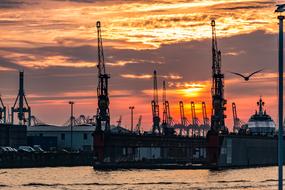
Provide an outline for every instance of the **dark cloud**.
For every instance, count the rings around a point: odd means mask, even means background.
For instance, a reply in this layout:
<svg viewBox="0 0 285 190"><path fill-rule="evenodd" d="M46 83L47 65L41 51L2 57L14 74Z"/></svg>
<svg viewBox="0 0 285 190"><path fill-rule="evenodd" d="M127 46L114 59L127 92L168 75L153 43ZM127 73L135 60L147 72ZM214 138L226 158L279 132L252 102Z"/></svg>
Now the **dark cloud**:
<svg viewBox="0 0 285 190"><path fill-rule="evenodd" d="M138 50L116 49L109 47L105 48L106 63L111 62L132 60L133 63L122 66L107 66L107 72L111 74L110 85L110 90L127 90L137 97L142 97L146 98L142 91L146 89L152 89L152 79L127 79L120 76L123 74L135 74L133 75L151 74L155 68L159 75L167 75L173 73L184 77L173 82L188 82L205 81L211 79L211 40L207 40L175 43L176 44L162 45L160 48L151 50ZM226 94L228 98L239 96L244 96L257 94L258 97L261 93L274 96L275 85L259 83L256 87L253 85L249 86L245 84L237 85L233 85L227 84L227 80L235 79L235 75L231 75L226 71L234 71L244 73L248 73L256 70L260 68L266 68L265 72L275 72L277 68L277 54L276 39L275 35L267 34L261 31L251 33L227 38L219 39L218 44L223 54L222 59L222 66L225 73L226 89ZM56 66L52 66L40 69L26 68L26 83L27 91L32 94L40 94L44 96L59 97L55 94L61 94L67 92L96 91L97 83L97 71L96 67L86 68L80 68ZM86 46L70 47L62 46L35 48L0 48L0 50L8 51L11 55L15 53L34 55L41 57L60 55L65 57L75 65L79 62L97 62L97 51L96 47L85 45ZM17 90L17 79L18 75L7 72L0 75L0 80L5 82L1 84L1 89L14 89L6 92L9 94L15 94ZM8 59L1 59L1 66L9 67L18 69L19 65ZM123 92L115 96L130 96ZM159 77L159 84L160 88L163 79ZM1 93L5 94L5 90Z"/></svg>
<svg viewBox="0 0 285 190"><path fill-rule="evenodd" d="M21 70L25 69L25 66L17 64L18 63L13 62L13 61L6 58L0 57L0 66L7 68L19 70Z"/></svg>
<svg viewBox="0 0 285 190"><path fill-rule="evenodd" d="M22 6L24 3L24 1L20 0L1 0L0 3L0 9L14 8L18 8Z"/></svg>
<svg viewBox="0 0 285 190"><path fill-rule="evenodd" d="M266 5L262 5L264 6L260 5L258 6L241 6L229 7L219 8L217 9L226 10L233 10L248 9L259 9L269 7Z"/></svg>

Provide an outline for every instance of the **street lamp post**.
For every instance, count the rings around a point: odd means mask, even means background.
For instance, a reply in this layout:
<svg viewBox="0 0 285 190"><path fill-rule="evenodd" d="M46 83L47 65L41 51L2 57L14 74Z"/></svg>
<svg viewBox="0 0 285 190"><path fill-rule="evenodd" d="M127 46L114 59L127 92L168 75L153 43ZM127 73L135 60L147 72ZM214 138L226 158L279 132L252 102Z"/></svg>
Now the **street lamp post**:
<svg viewBox="0 0 285 190"><path fill-rule="evenodd" d="M69 101L69 103L71 107L70 123L70 143L71 151L73 148L73 127L74 123L73 108L74 102L73 101Z"/></svg>
<svg viewBox="0 0 285 190"><path fill-rule="evenodd" d="M279 186L279 190L282 190L283 188L283 151L283 125L283 24L284 16L279 15L278 17L279 21L279 54L279 62L278 66L279 74L279 100L278 105L279 109L278 116L279 129L278 138L278 169L279 183L278 181Z"/></svg>
<svg viewBox="0 0 285 190"><path fill-rule="evenodd" d="M131 111L131 132L133 132L133 114L134 106L130 106L129 108Z"/></svg>
<svg viewBox="0 0 285 190"><path fill-rule="evenodd" d="M283 160L284 155L283 132L283 23L284 17L281 13L285 11L285 4L279 4L281 5L277 5L277 9L275 11L276 13L280 13L280 15L277 17L279 21L279 40L278 61L278 73L279 79L278 104L278 154L278 188L279 190L283 190Z"/></svg>

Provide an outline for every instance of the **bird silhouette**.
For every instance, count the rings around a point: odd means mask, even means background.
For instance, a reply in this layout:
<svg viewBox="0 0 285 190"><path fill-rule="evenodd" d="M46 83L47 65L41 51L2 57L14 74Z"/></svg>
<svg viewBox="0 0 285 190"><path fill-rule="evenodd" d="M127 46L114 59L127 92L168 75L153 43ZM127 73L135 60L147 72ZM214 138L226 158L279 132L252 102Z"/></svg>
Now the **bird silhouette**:
<svg viewBox="0 0 285 190"><path fill-rule="evenodd" d="M275 12L279 12L280 13L285 11L285 4L280 4L275 6L277 6L277 10L276 8Z"/></svg>
<svg viewBox="0 0 285 190"><path fill-rule="evenodd" d="M241 77L246 81L249 81L250 77L257 73L258 73L264 70L265 69L261 69L261 70L256 71L247 76L245 76L239 73L233 72L229 72L231 73Z"/></svg>

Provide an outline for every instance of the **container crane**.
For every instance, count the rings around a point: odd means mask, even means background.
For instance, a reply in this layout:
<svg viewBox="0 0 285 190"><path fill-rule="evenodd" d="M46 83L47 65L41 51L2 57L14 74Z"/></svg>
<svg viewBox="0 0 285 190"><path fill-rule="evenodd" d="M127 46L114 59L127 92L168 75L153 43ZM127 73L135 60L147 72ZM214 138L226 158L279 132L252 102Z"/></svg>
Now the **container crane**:
<svg viewBox="0 0 285 190"><path fill-rule="evenodd" d="M202 111L203 119L203 123L205 126L209 126L210 124L209 118L207 116L206 106L205 102L202 102Z"/></svg>
<svg viewBox="0 0 285 190"><path fill-rule="evenodd" d="M6 114L6 108L2 100L1 94L0 96L0 123L6 123L6 117L7 119Z"/></svg>
<svg viewBox="0 0 285 190"><path fill-rule="evenodd" d="M159 108L158 99L158 95L157 78L157 74L156 70L154 70L153 77L153 100L151 102L152 108L153 124L152 131L153 133L157 133L161 134L160 123Z"/></svg>
<svg viewBox="0 0 285 190"><path fill-rule="evenodd" d="M142 119L142 115L140 115L138 121L137 125L136 126L135 132L139 134L141 133L141 127Z"/></svg>
<svg viewBox="0 0 285 190"><path fill-rule="evenodd" d="M117 127L121 127L122 120L122 116L121 114L117 122Z"/></svg>
<svg viewBox="0 0 285 190"><path fill-rule="evenodd" d="M166 83L167 82L163 81L163 98L162 96L163 104L163 118L161 126L162 126L163 133L166 135L170 135L174 134L174 128L171 128L173 121L173 120L170 114L170 108L169 103L166 97Z"/></svg>
<svg viewBox="0 0 285 190"><path fill-rule="evenodd" d="M188 137L189 135L189 129L188 127L189 123L185 115L184 106L184 105L183 101L179 101L180 115L181 124L182 126L178 129L180 129L179 131L179 135L183 135L182 134L183 129L186 130L187 134Z"/></svg>
<svg viewBox="0 0 285 190"><path fill-rule="evenodd" d="M19 91L17 97L13 106L11 109L11 121L13 125L14 123L14 114L17 113L19 124L20 125L26 125L26 123L29 127L31 124L31 108L28 103L25 95L24 88L24 73L25 72L21 71L19 73ZM28 116L26 118L26 114L27 112Z"/></svg>
<svg viewBox="0 0 285 190"><path fill-rule="evenodd" d="M110 75L106 73L105 62L104 58L103 45L101 33L101 25L100 21L97 21L96 25L97 29L98 53L98 62L97 66L98 70L98 82L97 91L98 105L96 117L96 130L108 132L110 129L110 114L109 107L110 101L109 103L108 85L108 81L110 77Z"/></svg>
<svg viewBox="0 0 285 190"><path fill-rule="evenodd" d="M205 136L205 131L208 131L210 127L210 122L208 116L207 118L207 113L206 106L205 102L202 102L202 108L203 122L202 131L203 129L202 135Z"/></svg>
<svg viewBox="0 0 285 190"><path fill-rule="evenodd" d="M196 115L195 103L192 101L191 102L191 106L192 122L192 137L196 131L197 133L198 131L198 136L200 136L199 120Z"/></svg>
<svg viewBox="0 0 285 190"><path fill-rule="evenodd" d="M172 118L170 114L170 108L168 100L166 98L166 83L167 82L163 81L163 98L162 96L163 102L163 118L162 125L169 126L170 126L172 122Z"/></svg>
<svg viewBox="0 0 285 190"><path fill-rule="evenodd" d="M233 132L238 132L241 127L242 123L240 119L238 118L237 114L237 110L235 102L233 102L232 105L233 120L234 125L233 128Z"/></svg>
<svg viewBox="0 0 285 190"><path fill-rule="evenodd" d="M226 116L224 112L226 109L225 104L226 106L226 101L224 97L224 74L222 74L221 69L221 52L218 48L217 43L216 31L215 26L215 20L211 20L212 32L212 90L211 88L212 94L212 106L211 127L211 131L216 134L223 133L228 133L228 130L225 125L225 120Z"/></svg>

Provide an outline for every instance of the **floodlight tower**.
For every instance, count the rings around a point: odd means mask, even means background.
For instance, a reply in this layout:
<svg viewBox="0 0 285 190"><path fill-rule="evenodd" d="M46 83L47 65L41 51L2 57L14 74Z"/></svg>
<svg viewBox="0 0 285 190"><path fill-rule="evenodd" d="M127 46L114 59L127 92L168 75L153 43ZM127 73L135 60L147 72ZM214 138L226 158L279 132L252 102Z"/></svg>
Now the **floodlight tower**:
<svg viewBox="0 0 285 190"><path fill-rule="evenodd" d="M13 106L11 109L11 121L14 125L14 114L17 113L19 124L20 125L26 125L26 123L29 127L31 124L31 108L28 104L25 94L24 89L24 73L25 72L21 71L19 73L19 91L17 97ZM27 112L28 116L26 117L25 113L26 114Z"/></svg>

